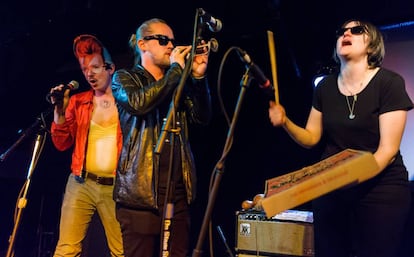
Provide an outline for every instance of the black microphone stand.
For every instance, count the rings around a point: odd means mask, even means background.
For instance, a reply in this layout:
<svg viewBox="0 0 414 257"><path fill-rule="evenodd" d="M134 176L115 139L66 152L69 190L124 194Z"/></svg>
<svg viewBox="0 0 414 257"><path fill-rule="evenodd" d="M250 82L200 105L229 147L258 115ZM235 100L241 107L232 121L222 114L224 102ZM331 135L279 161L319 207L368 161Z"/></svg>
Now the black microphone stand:
<svg viewBox="0 0 414 257"><path fill-rule="evenodd" d="M174 204L172 201L175 187L174 186L172 167L174 166L175 134L180 133L180 128L177 128L175 118L176 108L179 104L182 93L187 79L191 70L194 54L195 56L196 44L196 39L201 35L203 28L202 24L199 23L199 10L197 8L194 25L194 31L195 31L192 42L192 48L189 56L187 57L184 69L178 85L175 91L165 120L158 139L157 144L155 147L154 153L160 155L168 133L171 133L170 146L170 159L165 200L164 207L164 212L162 224L162 228L160 248L160 257L165 256L169 256L169 244L171 224L171 219L173 218L174 210Z"/></svg>
<svg viewBox="0 0 414 257"><path fill-rule="evenodd" d="M14 244L20 223L23 211L27 204L27 198L26 198L31 180L31 177L38 161L44 145L46 137L47 132L45 118L54 110L52 108L42 113L30 127L24 131L17 141L7 150L0 156L0 160L4 161L9 155L24 139L33 134L35 128L39 127L35 142L31 160L24 185L24 189L20 192L23 192L22 196L19 198L17 206L18 210L15 217L13 230L11 235L9 239L9 244L7 252L6 257L10 257L14 256Z"/></svg>
<svg viewBox="0 0 414 257"><path fill-rule="evenodd" d="M230 125L222 155L220 159L217 163L214 169L215 175L213 183L209 197L207 207L201 228L196 246L193 252L193 257L201 256L203 244L211 218L212 213L222 175L224 172L224 163L232 145L234 133L235 126L240 112L242 102L244 98L247 89L250 83L251 79L249 75L249 69L247 69L240 83L241 84L241 88L238 99L236 105L233 117Z"/></svg>

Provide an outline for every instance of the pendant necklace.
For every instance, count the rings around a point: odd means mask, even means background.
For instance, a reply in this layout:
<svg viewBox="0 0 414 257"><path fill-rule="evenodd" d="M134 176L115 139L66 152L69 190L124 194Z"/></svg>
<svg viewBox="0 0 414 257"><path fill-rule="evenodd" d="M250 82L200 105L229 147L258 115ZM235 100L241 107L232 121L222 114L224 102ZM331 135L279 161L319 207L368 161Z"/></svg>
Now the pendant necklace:
<svg viewBox="0 0 414 257"><path fill-rule="evenodd" d="M357 95L355 94L356 95L351 95L352 99L352 104L350 104L349 97L350 96L345 96L347 104L348 110L349 110L349 114L348 118L352 120L353 119L355 118L354 110L356 101L357 101Z"/></svg>
<svg viewBox="0 0 414 257"><path fill-rule="evenodd" d="M349 95L345 95L347 105L349 112L348 118L352 120L356 117L355 112L354 114L355 106L355 105L357 101L358 95L356 92L355 94L353 93L348 89L343 81L342 77L341 76L341 80L343 88L349 93ZM363 81L362 81L359 86L358 92L360 88L361 89L363 85ZM350 99L349 101L350 96L352 99L352 103L350 103Z"/></svg>
<svg viewBox="0 0 414 257"><path fill-rule="evenodd" d="M109 100L111 99L96 100L95 98L95 104L101 108L105 109L109 109L113 104L113 101Z"/></svg>
<svg viewBox="0 0 414 257"><path fill-rule="evenodd" d="M111 106L111 102L107 100L104 100L100 102L101 107L103 107L105 109L109 108Z"/></svg>

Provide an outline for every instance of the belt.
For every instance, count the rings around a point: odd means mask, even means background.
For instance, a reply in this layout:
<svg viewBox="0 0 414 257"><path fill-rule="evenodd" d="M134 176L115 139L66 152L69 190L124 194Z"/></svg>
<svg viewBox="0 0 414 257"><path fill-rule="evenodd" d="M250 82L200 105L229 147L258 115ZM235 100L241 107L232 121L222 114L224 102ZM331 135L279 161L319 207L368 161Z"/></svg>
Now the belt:
<svg viewBox="0 0 414 257"><path fill-rule="evenodd" d="M90 179L97 183L97 184L106 185L113 185L114 183L114 178L112 177L104 177L96 175L96 174L85 171L82 172L86 175L83 176L87 179Z"/></svg>

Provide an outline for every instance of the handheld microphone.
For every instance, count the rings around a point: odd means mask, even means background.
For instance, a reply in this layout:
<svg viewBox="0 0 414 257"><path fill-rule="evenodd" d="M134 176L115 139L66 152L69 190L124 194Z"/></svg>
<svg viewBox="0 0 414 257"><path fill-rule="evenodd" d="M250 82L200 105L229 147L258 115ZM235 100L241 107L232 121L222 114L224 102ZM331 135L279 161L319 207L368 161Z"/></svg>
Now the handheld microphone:
<svg viewBox="0 0 414 257"><path fill-rule="evenodd" d="M48 93L46 97L46 99L50 104L51 102L51 97L59 98L63 98L64 94L66 90L75 90L79 88L79 84L77 81L73 80L68 83L69 84L64 85L64 86L61 91L55 91L52 93Z"/></svg>
<svg viewBox="0 0 414 257"><path fill-rule="evenodd" d="M261 69L254 63L253 62L248 54L243 50L239 48L236 49L239 51L237 51L239 55L241 60L246 63L246 65L249 69L249 71L256 80L261 88L266 89L272 89L272 86L270 80L266 77Z"/></svg>
<svg viewBox="0 0 414 257"><path fill-rule="evenodd" d="M207 24L211 32L217 32L221 31L222 27L222 23L219 19L215 18L201 8L199 8L199 13L202 22Z"/></svg>

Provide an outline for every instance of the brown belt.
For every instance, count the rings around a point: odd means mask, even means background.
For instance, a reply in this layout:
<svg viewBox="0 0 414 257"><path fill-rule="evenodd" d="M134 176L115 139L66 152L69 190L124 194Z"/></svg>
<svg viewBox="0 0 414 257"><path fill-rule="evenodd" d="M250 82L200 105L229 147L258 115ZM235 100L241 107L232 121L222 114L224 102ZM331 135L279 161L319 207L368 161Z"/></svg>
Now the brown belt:
<svg viewBox="0 0 414 257"><path fill-rule="evenodd" d="M86 179L90 179L97 183L97 184L106 185L113 185L114 183L114 178L112 177L105 177L99 176L95 174L88 172L83 171L86 173L85 176Z"/></svg>

